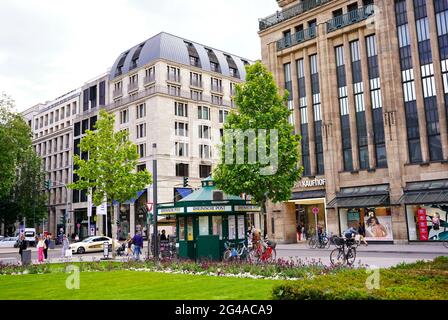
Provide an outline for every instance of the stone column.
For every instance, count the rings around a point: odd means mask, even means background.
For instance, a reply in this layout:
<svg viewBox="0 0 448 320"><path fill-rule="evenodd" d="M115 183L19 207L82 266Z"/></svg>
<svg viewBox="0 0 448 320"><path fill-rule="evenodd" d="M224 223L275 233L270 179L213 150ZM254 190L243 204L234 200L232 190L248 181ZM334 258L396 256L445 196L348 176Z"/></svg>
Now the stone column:
<svg viewBox="0 0 448 320"><path fill-rule="evenodd" d="M135 205L136 204L132 203L130 205L130 230L131 236L134 236L135 230Z"/></svg>

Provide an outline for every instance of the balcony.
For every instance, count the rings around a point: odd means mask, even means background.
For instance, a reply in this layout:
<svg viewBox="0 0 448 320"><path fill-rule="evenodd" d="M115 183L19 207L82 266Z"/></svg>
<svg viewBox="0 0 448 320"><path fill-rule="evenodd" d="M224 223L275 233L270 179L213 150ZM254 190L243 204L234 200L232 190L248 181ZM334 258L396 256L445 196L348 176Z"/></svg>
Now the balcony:
<svg viewBox="0 0 448 320"><path fill-rule="evenodd" d="M368 5L355 10L351 11L343 15L334 18L326 22L327 26L327 33L333 32L346 26L354 24L364 20L374 15L374 5Z"/></svg>
<svg viewBox="0 0 448 320"><path fill-rule="evenodd" d="M291 7L281 11L279 11L272 15L262 19L259 19L259 30L262 31L275 25L315 8L327 3L332 0L304 0Z"/></svg>
<svg viewBox="0 0 448 320"><path fill-rule="evenodd" d="M219 93L223 93L223 87L221 86L212 85L211 87L211 91Z"/></svg>
<svg viewBox="0 0 448 320"><path fill-rule="evenodd" d="M304 42L317 36L316 27L313 27L297 32L289 37L286 37L281 39L277 41L277 51L279 51L287 48Z"/></svg>
<svg viewBox="0 0 448 320"><path fill-rule="evenodd" d="M113 92L113 97L114 99L119 97L123 95L123 91L122 88L117 88L119 89L114 89Z"/></svg>
<svg viewBox="0 0 448 320"><path fill-rule="evenodd" d="M128 84L128 93L138 90L138 82L132 82Z"/></svg>
<svg viewBox="0 0 448 320"><path fill-rule="evenodd" d="M144 85L150 84L151 83L155 81L155 76L153 73L152 75L146 76L144 78Z"/></svg>

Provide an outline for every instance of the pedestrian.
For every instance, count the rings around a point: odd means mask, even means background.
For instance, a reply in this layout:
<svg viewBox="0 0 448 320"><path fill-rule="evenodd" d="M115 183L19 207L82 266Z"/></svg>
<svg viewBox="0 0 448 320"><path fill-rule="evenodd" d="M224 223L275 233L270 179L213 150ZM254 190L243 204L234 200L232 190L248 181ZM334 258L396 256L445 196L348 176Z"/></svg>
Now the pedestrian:
<svg viewBox="0 0 448 320"><path fill-rule="evenodd" d="M45 241L43 237L39 235L37 244L38 256L38 262L43 262L44 260L44 250L46 247Z"/></svg>
<svg viewBox="0 0 448 320"><path fill-rule="evenodd" d="M69 241L66 235L64 233L62 243L62 257L64 258L66 255L66 250L69 250Z"/></svg>
<svg viewBox="0 0 448 320"><path fill-rule="evenodd" d="M296 229L297 231L297 242L300 242L301 241L302 227L302 226L299 222Z"/></svg>
<svg viewBox="0 0 448 320"><path fill-rule="evenodd" d="M140 260L140 256L142 248L143 248L143 239L141 235L141 233L140 231L136 233L133 238L132 241L134 245L134 256L136 260Z"/></svg>
<svg viewBox="0 0 448 320"><path fill-rule="evenodd" d="M358 243L360 244L362 241L367 247L368 245L368 244L365 238L365 227L363 222L359 223L358 232Z"/></svg>
<svg viewBox="0 0 448 320"><path fill-rule="evenodd" d="M50 245L50 234L46 234L48 235L45 238L44 243L45 241L44 256L45 260L49 259L48 258L48 248Z"/></svg>
<svg viewBox="0 0 448 320"><path fill-rule="evenodd" d="M128 233L127 240L126 239L127 249L127 253L128 257L129 255L133 255L133 252L132 247L133 243L132 238L130 233Z"/></svg>
<svg viewBox="0 0 448 320"><path fill-rule="evenodd" d="M23 233L21 233L19 239L19 252L21 259L22 262L23 258L23 250L26 250L27 248L27 243L25 239L25 237Z"/></svg>

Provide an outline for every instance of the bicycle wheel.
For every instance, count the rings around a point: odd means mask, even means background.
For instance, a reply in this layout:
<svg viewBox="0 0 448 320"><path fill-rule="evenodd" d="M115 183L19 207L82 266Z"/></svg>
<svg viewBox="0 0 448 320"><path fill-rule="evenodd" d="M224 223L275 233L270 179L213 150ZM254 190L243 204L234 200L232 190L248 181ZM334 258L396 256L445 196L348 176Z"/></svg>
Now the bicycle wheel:
<svg viewBox="0 0 448 320"><path fill-rule="evenodd" d="M349 248L348 249L346 259L349 266L353 265L355 263L356 255L356 249L355 247L351 247Z"/></svg>
<svg viewBox="0 0 448 320"><path fill-rule="evenodd" d="M343 249L335 248L330 254L330 261L332 265L341 265L345 264L345 259Z"/></svg>
<svg viewBox="0 0 448 320"><path fill-rule="evenodd" d="M225 261L229 261L231 258L231 250L226 250L225 252L224 250L223 259Z"/></svg>

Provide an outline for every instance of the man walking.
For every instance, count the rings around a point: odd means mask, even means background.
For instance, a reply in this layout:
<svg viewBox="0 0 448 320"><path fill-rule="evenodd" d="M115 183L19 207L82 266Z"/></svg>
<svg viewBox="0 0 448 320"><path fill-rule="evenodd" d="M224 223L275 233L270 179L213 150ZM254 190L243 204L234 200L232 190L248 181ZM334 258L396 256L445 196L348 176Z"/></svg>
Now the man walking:
<svg viewBox="0 0 448 320"><path fill-rule="evenodd" d="M140 257L141 251L143 247L143 239L141 235L141 233L139 230L134 236L132 242L134 245L134 255L136 260L140 260Z"/></svg>

